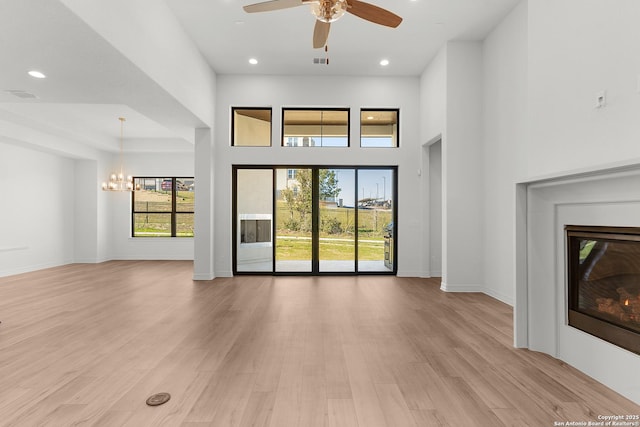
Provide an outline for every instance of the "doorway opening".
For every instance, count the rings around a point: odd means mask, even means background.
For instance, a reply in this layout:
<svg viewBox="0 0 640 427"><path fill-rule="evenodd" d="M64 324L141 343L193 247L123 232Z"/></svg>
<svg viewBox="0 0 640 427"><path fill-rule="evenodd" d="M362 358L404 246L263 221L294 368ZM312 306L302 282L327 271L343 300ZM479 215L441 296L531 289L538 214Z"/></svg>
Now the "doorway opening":
<svg viewBox="0 0 640 427"><path fill-rule="evenodd" d="M298 275L345 274L396 274L397 232L397 166L233 166L233 274L281 274Z"/></svg>

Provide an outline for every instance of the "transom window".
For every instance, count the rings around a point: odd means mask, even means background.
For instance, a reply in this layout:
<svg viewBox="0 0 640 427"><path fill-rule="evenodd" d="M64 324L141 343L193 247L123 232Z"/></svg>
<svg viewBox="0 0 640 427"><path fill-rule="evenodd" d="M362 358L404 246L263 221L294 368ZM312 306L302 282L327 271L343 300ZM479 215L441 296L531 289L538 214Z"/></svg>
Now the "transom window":
<svg viewBox="0 0 640 427"><path fill-rule="evenodd" d="M349 147L349 108L323 109L311 109L285 108L283 110L282 145L289 147Z"/></svg>
<svg viewBox="0 0 640 427"><path fill-rule="evenodd" d="M249 107L232 107L232 146L239 146L260 147L271 146L271 134L272 112L271 108Z"/></svg>
<svg viewBox="0 0 640 427"><path fill-rule="evenodd" d="M134 177L134 187L140 189L132 193L132 237L194 237L194 229L195 181L193 177Z"/></svg>
<svg viewBox="0 0 640 427"><path fill-rule="evenodd" d="M360 118L361 130L361 147L398 147L398 123L399 109L362 109Z"/></svg>

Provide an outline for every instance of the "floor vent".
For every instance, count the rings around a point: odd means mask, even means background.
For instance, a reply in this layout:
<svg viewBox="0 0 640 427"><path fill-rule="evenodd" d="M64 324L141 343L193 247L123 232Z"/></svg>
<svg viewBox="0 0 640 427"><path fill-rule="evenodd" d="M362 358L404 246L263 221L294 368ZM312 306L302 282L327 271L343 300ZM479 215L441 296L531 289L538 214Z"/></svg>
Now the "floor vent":
<svg viewBox="0 0 640 427"><path fill-rule="evenodd" d="M150 406L158 406L163 404L169 401L171 397L169 393L158 393L151 396L146 400L146 404Z"/></svg>

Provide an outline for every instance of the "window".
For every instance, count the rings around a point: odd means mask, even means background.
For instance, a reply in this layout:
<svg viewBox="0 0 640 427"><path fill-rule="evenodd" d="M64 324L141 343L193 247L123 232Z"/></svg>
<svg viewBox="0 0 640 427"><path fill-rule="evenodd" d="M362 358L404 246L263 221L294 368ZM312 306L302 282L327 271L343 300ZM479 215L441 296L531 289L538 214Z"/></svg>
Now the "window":
<svg viewBox="0 0 640 427"><path fill-rule="evenodd" d="M194 218L195 184L194 178L158 177L134 177L134 187L140 189L132 193L132 237L194 237Z"/></svg>
<svg viewBox="0 0 640 427"><path fill-rule="evenodd" d="M399 109L362 109L360 122L361 126L361 147L369 148L370 147L398 147L398 123Z"/></svg>
<svg viewBox="0 0 640 427"><path fill-rule="evenodd" d="M289 147L349 147L349 109L290 109L283 109L282 145Z"/></svg>
<svg viewBox="0 0 640 427"><path fill-rule="evenodd" d="M236 107L232 107L232 137L231 146L245 146L260 147L271 146L271 132L272 112L271 108L262 108L248 107L244 108Z"/></svg>

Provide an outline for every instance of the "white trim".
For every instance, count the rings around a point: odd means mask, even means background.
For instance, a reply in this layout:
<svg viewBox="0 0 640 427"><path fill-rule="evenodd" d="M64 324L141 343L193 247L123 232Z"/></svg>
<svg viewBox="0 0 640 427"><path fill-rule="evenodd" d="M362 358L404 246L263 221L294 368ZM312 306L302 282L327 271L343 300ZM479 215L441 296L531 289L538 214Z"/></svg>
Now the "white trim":
<svg viewBox="0 0 640 427"><path fill-rule="evenodd" d="M132 255L119 256L109 259L116 261L180 261L193 261L194 259L193 255L186 255L188 256L171 254L153 255L144 255L136 254Z"/></svg>
<svg viewBox="0 0 640 427"><path fill-rule="evenodd" d="M418 278L422 277L422 274L420 272L408 271L402 271L398 270L396 274L397 277L401 277Z"/></svg>
<svg viewBox="0 0 640 427"><path fill-rule="evenodd" d="M215 279L215 275L198 274L194 274L193 276L193 280L196 281L209 281Z"/></svg>
<svg viewBox="0 0 640 427"><path fill-rule="evenodd" d="M477 284L466 284L454 285L448 284L442 280L440 289L445 292L455 292L484 293L483 290L485 289L483 285Z"/></svg>
<svg viewBox="0 0 640 427"><path fill-rule="evenodd" d="M488 296L489 296L502 302L512 307L514 306L514 302L513 297L508 295L497 292L487 287L483 287L483 288L482 292Z"/></svg>
<svg viewBox="0 0 640 427"><path fill-rule="evenodd" d="M232 271L221 271L223 272L218 272L216 273L216 277L234 277ZM268 273L264 273L268 275L273 274L270 272Z"/></svg>
<svg viewBox="0 0 640 427"><path fill-rule="evenodd" d="M508 305L513 306L513 301L511 297L507 295L497 292L483 285L475 284L451 285L443 281L442 280L440 289L444 292L455 293L481 293L500 301Z"/></svg>

